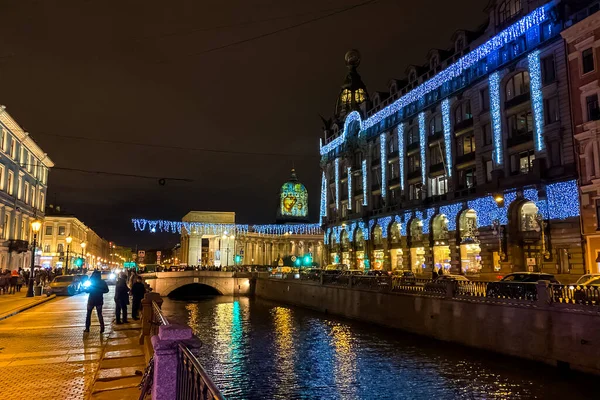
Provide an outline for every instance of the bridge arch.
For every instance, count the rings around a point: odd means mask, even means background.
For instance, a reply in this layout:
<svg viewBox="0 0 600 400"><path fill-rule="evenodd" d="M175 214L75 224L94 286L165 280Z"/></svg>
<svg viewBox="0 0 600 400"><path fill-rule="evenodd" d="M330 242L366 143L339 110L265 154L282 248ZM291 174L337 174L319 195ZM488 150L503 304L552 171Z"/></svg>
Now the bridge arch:
<svg viewBox="0 0 600 400"><path fill-rule="evenodd" d="M189 284L184 284L172 290L165 295L168 297L174 299L182 299L182 300L195 298L205 296L223 295L223 293L213 286L202 283L187 283Z"/></svg>

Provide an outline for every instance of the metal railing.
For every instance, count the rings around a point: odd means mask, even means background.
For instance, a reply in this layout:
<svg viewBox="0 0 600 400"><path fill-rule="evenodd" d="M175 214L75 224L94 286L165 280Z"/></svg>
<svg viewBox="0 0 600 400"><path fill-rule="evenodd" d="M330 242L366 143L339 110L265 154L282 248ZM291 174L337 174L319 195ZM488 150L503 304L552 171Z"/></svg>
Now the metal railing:
<svg viewBox="0 0 600 400"><path fill-rule="evenodd" d="M552 301L556 303L573 304L579 304L583 305L596 306L600 305L600 288L597 286L569 285L560 285L556 284L552 285L551 292Z"/></svg>
<svg viewBox="0 0 600 400"><path fill-rule="evenodd" d="M224 399L219 390L208 375L198 360L185 345L179 344L177 349L178 359L177 388L177 400L222 400Z"/></svg>
<svg viewBox="0 0 600 400"><path fill-rule="evenodd" d="M182 343L177 343L177 400L223 400L224 398L219 390L202 366L197 358L188 347ZM158 334L158 328L161 326L169 325L169 321L164 315L159 305L153 301L152 306L153 310L152 314L151 329L152 335Z"/></svg>

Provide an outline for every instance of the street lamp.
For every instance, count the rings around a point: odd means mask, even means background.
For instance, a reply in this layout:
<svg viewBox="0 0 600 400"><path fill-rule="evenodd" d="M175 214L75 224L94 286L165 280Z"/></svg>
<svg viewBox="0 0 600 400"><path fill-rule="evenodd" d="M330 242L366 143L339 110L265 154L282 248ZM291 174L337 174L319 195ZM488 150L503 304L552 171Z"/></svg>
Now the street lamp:
<svg viewBox="0 0 600 400"><path fill-rule="evenodd" d="M69 261L70 245L72 241L72 237L69 235L66 239L67 246L67 250L66 265L64 269L63 267L63 275L66 275L69 265Z"/></svg>
<svg viewBox="0 0 600 400"><path fill-rule="evenodd" d="M41 227L41 221L35 220L31 222L31 226L33 233L32 253L31 256L31 265L29 281L28 289L26 297L33 297L34 295L33 289L34 285L34 274L35 260L36 244L37 234Z"/></svg>
<svg viewBox="0 0 600 400"><path fill-rule="evenodd" d="M83 242L81 244L81 253L82 263L82 267L85 268L85 264L84 251L87 243Z"/></svg>

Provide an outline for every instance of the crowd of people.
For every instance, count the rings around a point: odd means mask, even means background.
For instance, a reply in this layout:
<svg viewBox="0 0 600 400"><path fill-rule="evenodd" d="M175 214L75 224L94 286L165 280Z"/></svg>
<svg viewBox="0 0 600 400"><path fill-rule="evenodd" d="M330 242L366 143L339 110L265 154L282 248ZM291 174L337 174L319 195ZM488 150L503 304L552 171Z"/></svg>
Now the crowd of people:
<svg viewBox="0 0 600 400"><path fill-rule="evenodd" d="M130 295L132 304L131 317L132 320L138 320L142 299L147 291L147 287L143 281L142 277L131 271L119 273L115 286L114 300L115 306L115 317L117 325L128 323L128 312L127 307L130 303ZM87 306L87 310L85 328L84 332L88 333L91 325L91 315L95 308L100 325L100 333L104 332L105 326L102 313L102 309L104 302L104 294L109 292L108 286L104 280L102 280L100 271L94 271L90 278L90 285L84 289L89 293Z"/></svg>

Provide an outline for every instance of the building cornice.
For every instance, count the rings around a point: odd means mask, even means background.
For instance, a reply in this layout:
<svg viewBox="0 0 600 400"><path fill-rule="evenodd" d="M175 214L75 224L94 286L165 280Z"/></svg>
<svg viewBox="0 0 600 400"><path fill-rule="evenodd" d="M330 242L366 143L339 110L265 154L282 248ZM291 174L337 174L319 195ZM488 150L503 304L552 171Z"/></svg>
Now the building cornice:
<svg viewBox="0 0 600 400"><path fill-rule="evenodd" d="M33 155L39 159L42 164L48 168L54 167L54 164L48 156L29 135L29 133L25 132L11 116L6 110L6 106L0 106L0 121Z"/></svg>
<svg viewBox="0 0 600 400"><path fill-rule="evenodd" d="M561 32L562 37L569 43L570 43L579 38L584 34L592 31L596 29L600 28L600 13L595 13L582 20L570 27L566 29Z"/></svg>

